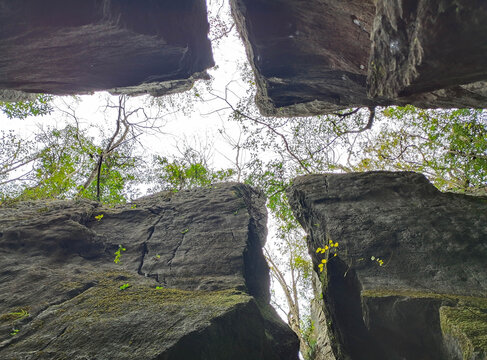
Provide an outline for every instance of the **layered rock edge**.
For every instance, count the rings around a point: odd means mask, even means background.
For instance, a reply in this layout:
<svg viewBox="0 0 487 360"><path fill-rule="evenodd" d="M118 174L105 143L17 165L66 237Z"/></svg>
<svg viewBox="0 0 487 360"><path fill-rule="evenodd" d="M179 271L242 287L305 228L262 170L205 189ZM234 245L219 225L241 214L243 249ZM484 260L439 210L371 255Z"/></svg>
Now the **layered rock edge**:
<svg viewBox="0 0 487 360"><path fill-rule="evenodd" d="M45 93L58 95L90 93L101 90L108 90L114 93L132 95L149 94L156 96L189 90L195 80L209 78L205 71L214 65L210 42L208 35L209 27L207 17L206 2L202 0L189 0L171 1L147 0L142 2L134 0L117 1L111 0L62 1L50 0L41 2L34 0L22 0L16 1L0 0L0 52L2 56L0 64L0 88L31 93ZM3 97L7 101L18 96L7 93Z"/></svg>

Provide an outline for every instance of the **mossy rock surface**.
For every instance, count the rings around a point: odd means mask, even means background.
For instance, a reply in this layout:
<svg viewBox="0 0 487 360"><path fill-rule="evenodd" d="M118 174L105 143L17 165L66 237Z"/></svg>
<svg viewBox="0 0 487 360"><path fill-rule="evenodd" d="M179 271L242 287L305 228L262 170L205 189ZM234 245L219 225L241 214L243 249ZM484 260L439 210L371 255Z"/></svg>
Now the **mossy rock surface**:
<svg viewBox="0 0 487 360"><path fill-rule="evenodd" d="M440 313L441 327L445 338L453 340L455 348L461 355L463 360L482 360L487 359L487 300L484 300L484 306L480 308L470 304L466 304L462 306L454 307L440 307Z"/></svg>
<svg viewBox="0 0 487 360"><path fill-rule="evenodd" d="M454 294L443 294L410 290L376 290L370 290L362 291L363 302L370 305L375 300L382 299L397 304L397 302L427 303L434 304L433 308L438 309L439 319L442 335L442 340L447 350L448 356L464 360L482 360L486 358L487 354L487 298L456 295ZM427 329L431 325L425 324L424 329ZM382 311L386 311L385 307L382 307ZM383 304L387 302L379 302Z"/></svg>
<svg viewBox="0 0 487 360"><path fill-rule="evenodd" d="M112 349L103 357L113 359L154 358L168 351L186 336L194 336L199 344L216 342L208 333L210 329L220 329L222 324L233 321L235 316L241 317L245 314L254 321L232 324L236 333L242 331L244 326L249 326L248 333L254 331L255 340L258 344L258 334L262 329L251 328L264 321L255 310L256 306L252 297L236 290L207 291L192 291L173 289L157 289L153 281L148 280L144 281L121 274L116 276L112 273L78 295L60 304L50 307L24 325L17 323L20 331L3 343L2 359L28 358L34 352L34 359L81 359L80 354L96 357L100 348ZM125 284L133 284L123 290L119 288Z"/></svg>
<svg viewBox="0 0 487 360"><path fill-rule="evenodd" d="M0 360L88 360L123 360L127 359L180 360L192 359L297 360L299 344L296 336L269 304L269 270L262 251L266 235L265 199L262 194L248 186L235 183L225 183L208 188L174 193L161 193L139 199L130 204L110 208L90 201L61 201L14 203L0 209Z"/></svg>

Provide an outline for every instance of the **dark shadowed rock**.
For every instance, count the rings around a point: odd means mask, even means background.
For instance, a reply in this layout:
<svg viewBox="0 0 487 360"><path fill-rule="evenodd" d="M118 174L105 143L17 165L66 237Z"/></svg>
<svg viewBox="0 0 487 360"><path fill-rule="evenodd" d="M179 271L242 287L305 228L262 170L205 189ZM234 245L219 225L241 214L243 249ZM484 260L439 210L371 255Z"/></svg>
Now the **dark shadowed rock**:
<svg viewBox="0 0 487 360"><path fill-rule="evenodd" d="M487 79L487 37L487 3L482 0L467 1L447 0L419 0L403 2L397 2L386 0L378 0L377 5L377 13L372 34L372 48L369 72L370 94L374 96L384 96L390 98L402 97L470 83Z"/></svg>
<svg viewBox="0 0 487 360"><path fill-rule="evenodd" d="M246 48L247 54L255 74L258 92L256 102L262 114L270 116L302 116L323 114L346 108L382 105L401 105L410 104L425 108L448 107L487 107L486 84L479 81L487 78L485 66L485 10L474 15L475 24L471 24L469 16L481 2L484 9L486 5L480 0L472 2L465 11L463 5L457 5L462 9L455 24L464 30L460 36L455 27L448 27L450 17L436 25L428 21L436 17L418 18L417 27L426 39L421 42L423 54L428 54L417 67L399 64L397 58L389 54L391 38L395 36L408 37L409 28L401 28L393 35L389 34L390 24L378 20L396 21L398 14L411 3L436 4L440 1L412 1L405 2L379 1L379 13L376 19L376 2L371 0L313 0L303 1L281 0L231 0L233 14ZM388 91L380 92L373 90L373 98L367 94L367 75L373 88L391 80L406 81L415 70L420 71L422 87L406 94ZM407 54L413 52L409 46L414 40L409 38L399 44ZM371 48L374 49L372 61L369 66ZM370 35L373 30L374 36L371 42ZM449 4L457 1L441 1ZM382 83L375 82L375 76ZM442 20L447 16L439 15ZM472 35L468 41L462 41Z"/></svg>
<svg viewBox="0 0 487 360"><path fill-rule="evenodd" d="M248 186L231 183L217 185L210 189L200 189L176 193L162 193L140 199L129 205L110 208L88 201L58 201L21 203L0 209L0 358L5 359L226 359L297 359L298 343L296 336L280 319L269 304L269 273L262 251L266 233L266 214L263 196ZM124 249L117 264L115 253L121 245Z"/></svg>
<svg viewBox="0 0 487 360"><path fill-rule="evenodd" d="M205 0L147 0L143 1L131 0L118 1L112 0L50 0L46 1L28 0L0 0L0 88L42 93L61 94L73 94L112 89L117 93L137 94L148 93L157 96L189 89L195 80L206 77L205 70L213 65L210 43L207 37L208 28Z"/></svg>
<svg viewBox="0 0 487 360"><path fill-rule="evenodd" d="M421 174L408 173L371 172L373 173L314 175L297 178L289 193L290 202L297 217L308 233L308 244L318 280L316 286L322 305L315 312L317 328L321 335L318 346L325 351L332 350L333 354L322 359L416 359L485 359L487 355L487 284L487 198L438 192ZM316 253L317 248L324 248L331 240L339 243L338 256L329 258L321 273L318 266L328 254Z"/></svg>
<svg viewBox="0 0 487 360"><path fill-rule="evenodd" d="M318 114L348 107L374 105L377 101L368 100L365 88L370 47L369 35L375 12L373 1L354 0L350 1L326 1L312 0L299 2L286 0L271 1L261 0L231 0L232 11L246 48L248 57L255 73L258 90L256 101L262 113L266 115L295 115Z"/></svg>

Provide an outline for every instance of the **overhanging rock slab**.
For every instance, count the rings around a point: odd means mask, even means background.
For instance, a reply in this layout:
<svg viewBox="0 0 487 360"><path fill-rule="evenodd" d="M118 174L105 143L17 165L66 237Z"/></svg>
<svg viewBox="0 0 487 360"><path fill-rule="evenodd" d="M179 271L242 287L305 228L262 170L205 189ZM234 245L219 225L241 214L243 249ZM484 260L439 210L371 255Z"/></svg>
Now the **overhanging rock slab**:
<svg viewBox="0 0 487 360"><path fill-rule="evenodd" d="M473 1L441 0L419 0L403 2L380 0L377 4L377 12L372 33L372 47L369 71L369 92L371 96L394 98L408 96L480 81L487 79L487 3L481 0ZM478 94L472 92L473 97Z"/></svg>
<svg viewBox="0 0 487 360"><path fill-rule="evenodd" d="M231 0L232 11L245 44L249 60L254 70L258 87L257 104L263 114L284 116L299 115L313 115L353 106L365 106L377 104L377 100L368 100L365 88L370 47L369 35L375 13L375 7L372 0L332 1L309 0L305 1L280 0L276 1L258 0Z"/></svg>
<svg viewBox="0 0 487 360"><path fill-rule="evenodd" d="M317 115L355 107L363 107L411 104L418 107L427 108L471 107L480 108L487 106L487 93L485 61L485 2L478 0L465 5L460 1L365 1L311 0L306 1L284 0L231 0L232 12L245 45L250 63L254 71L257 87L256 102L262 115L283 117ZM413 17L409 25L418 31L410 35L409 28L401 27L390 34L391 23L410 20L401 18L401 14L407 13L406 8L416 6L436 11L440 14ZM390 53L390 49L395 49L395 37L400 39L398 46L404 59ZM455 27L449 27L451 14L460 8ZM423 57L414 57L418 38ZM414 91L402 91L411 82ZM441 12L443 4L447 14ZM454 3L459 5L451 10Z"/></svg>
<svg viewBox="0 0 487 360"><path fill-rule="evenodd" d="M205 70L214 65L210 43L207 37L208 25L205 0L148 0L144 1L130 0L123 1L109 0L48 0L44 1L30 0L0 0L0 88L27 92L57 94L75 94L114 89L114 92L132 94L150 93L157 96L189 89L195 80L207 77Z"/></svg>

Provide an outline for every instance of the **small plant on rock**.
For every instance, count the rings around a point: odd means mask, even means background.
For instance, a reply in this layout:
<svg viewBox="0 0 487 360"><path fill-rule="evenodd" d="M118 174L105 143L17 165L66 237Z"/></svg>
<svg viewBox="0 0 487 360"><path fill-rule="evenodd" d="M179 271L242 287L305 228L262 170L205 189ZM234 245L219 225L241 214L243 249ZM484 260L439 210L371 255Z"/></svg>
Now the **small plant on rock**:
<svg viewBox="0 0 487 360"><path fill-rule="evenodd" d="M329 261L330 257L336 257L338 252L338 246L339 246L338 242L333 242L333 240L329 239L329 243L322 248L320 247L316 249L316 253L319 254L323 255L323 258L318 266L320 270L320 272L323 272L324 266L328 261Z"/></svg>
<svg viewBox="0 0 487 360"><path fill-rule="evenodd" d="M120 259L123 251L126 251L126 248L125 248L121 245L120 244L118 249L115 253L116 256L115 257L114 261L117 265L120 261Z"/></svg>
<svg viewBox="0 0 487 360"><path fill-rule="evenodd" d="M119 285L119 289L122 291L125 290L130 287L132 286L128 283L127 283L125 284L124 284L120 286Z"/></svg>

